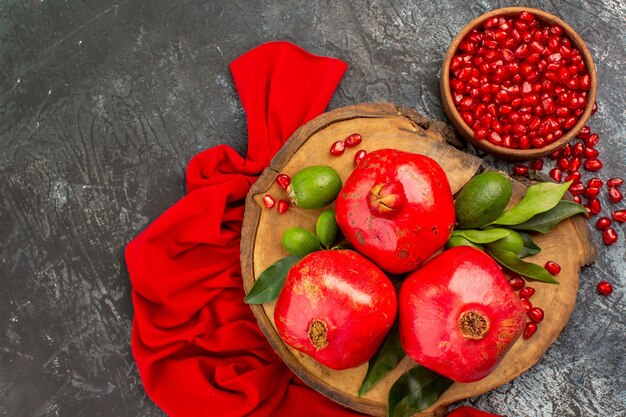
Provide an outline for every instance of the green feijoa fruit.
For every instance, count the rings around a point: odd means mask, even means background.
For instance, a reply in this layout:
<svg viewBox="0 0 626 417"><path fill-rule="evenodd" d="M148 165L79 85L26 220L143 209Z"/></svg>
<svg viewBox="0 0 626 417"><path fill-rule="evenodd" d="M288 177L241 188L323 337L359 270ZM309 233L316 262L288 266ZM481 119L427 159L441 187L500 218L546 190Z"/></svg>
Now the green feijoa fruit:
<svg viewBox="0 0 626 417"><path fill-rule="evenodd" d="M334 210L328 210L321 213L318 218L316 224L316 233L317 237L321 243L324 247L329 247L333 245L337 235L338 230L338 226L335 218L335 214Z"/></svg>
<svg viewBox="0 0 626 417"><path fill-rule="evenodd" d="M519 254L522 250L524 246L524 242L522 238L519 234L512 230L511 230L509 235L505 237L494 242L490 243L486 245L488 248L493 247L504 250Z"/></svg>
<svg viewBox="0 0 626 417"><path fill-rule="evenodd" d="M321 248L319 239L311 232L305 229L297 227L286 229L282 237L281 242L285 250L289 253L296 256L303 257L308 254L318 250Z"/></svg>
<svg viewBox="0 0 626 417"><path fill-rule="evenodd" d="M291 185L290 198L296 206L307 209L315 209L324 207L333 202L338 194L342 187L342 181L338 173L333 168L326 166L320 165L318 166L310 166L301 170L292 177Z"/></svg>
<svg viewBox="0 0 626 417"><path fill-rule="evenodd" d="M456 216L458 227L462 229L477 228L484 226L497 219L504 210L510 200L512 193L512 186L510 180L504 175L498 172L484 172L471 179L461 190L455 201Z"/></svg>
<svg viewBox="0 0 626 417"><path fill-rule="evenodd" d="M482 250L484 250L483 246L479 244L472 242L469 240L461 236L451 236L446 243L446 248L450 248L458 246L469 246Z"/></svg>

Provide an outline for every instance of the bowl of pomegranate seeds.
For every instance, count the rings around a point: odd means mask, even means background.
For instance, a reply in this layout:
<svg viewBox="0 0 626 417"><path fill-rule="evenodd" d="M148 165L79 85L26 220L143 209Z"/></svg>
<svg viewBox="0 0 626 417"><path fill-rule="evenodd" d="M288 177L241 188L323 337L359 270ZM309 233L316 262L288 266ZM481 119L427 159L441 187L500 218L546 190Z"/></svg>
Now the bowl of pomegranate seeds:
<svg viewBox="0 0 626 417"><path fill-rule="evenodd" d="M591 55L580 36L568 25L557 17L541 10L522 7L511 7L494 10L481 16L470 23L453 40L444 60L441 75L441 90L444 109L448 117L465 138L476 147L496 156L508 159L525 160L546 155L561 147L574 138L595 110L597 83L595 68Z"/></svg>

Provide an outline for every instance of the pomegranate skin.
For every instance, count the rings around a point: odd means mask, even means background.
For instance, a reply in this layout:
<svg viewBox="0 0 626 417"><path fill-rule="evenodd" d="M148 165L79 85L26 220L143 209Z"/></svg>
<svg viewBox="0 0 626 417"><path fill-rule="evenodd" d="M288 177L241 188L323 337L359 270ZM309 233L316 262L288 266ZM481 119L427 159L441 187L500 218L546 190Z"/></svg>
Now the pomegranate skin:
<svg viewBox="0 0 626 417"><path fill-rule="evenodd" d="M274 319L278 332L285 343L297 350L306 353L325 366L337 370L358 366L368 361L375 353L395 321L397 308L396 294L393 285L384 273L370 261L352 250L325 250L309 254L291 268L275 306Z"/></svg>
<svg viewBox="0 0 626 417"><path fill-rule="evenodd" d="M406 353L418 363L453 380L464 383L478 381L494 370L507 352L523 331L526 313L520 300L508 283L504 275L494 260L482 251L471 247L460 246L452 248L433 258L406 279L400 291L399 300L399 323L400 341Z"/></svg>
<svg viewBox="0 0 626 417"><path fill-rule="evenodd" d="M427 156L388 149L380 149L367 154L346 181L336 200L336 220L343 234L356 250L370 259L382 269L390 273L397 274L408 272L417 268L445 244L451 234L455 221L455 213L451 189L443 169L433 160Z"/></svg>

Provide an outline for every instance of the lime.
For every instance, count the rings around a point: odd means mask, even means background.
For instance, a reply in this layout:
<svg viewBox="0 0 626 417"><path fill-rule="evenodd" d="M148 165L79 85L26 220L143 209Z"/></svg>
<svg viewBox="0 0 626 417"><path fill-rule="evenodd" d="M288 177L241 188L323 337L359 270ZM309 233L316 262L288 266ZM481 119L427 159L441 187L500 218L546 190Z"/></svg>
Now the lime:
<svg viewBox="0 0 626 417"><path fill-rule="evenodd" d="M512 192L512 188L510 180L502 173L490 171L478 175L473 178L462 188L455 201L456 220L459 228L464 229L478 228L486 225L497 219L503 211L511 198Z"/></svg>
<svg viewBox="0 0 626 417"><path fill-rule="evenodd" d="M305 229L297 227L285 229L281 241L282 245L287 252L293 255L302 257L320 249L320 242L316 236L311 232Z"/></svg>
<svg viewBox="0 0 626 417"><path fill-rule="evenodd" d="M335 241L338 231L338 226L335 218L335 214L334 210L328 210L321 213L318 218L316 224L316 234L318 238L322 245L326 247L331 247Z"/></svg>
<svg viewBox="0 0 626 417"><path fill-rule="evenodd" d="M488 247L495 247L499 249L506 250L514 253L519 254L524 246L524 242L520 235L516 232L510 229L510 233L506 237L491 243L487 244Z"/></svg>
<svg viewBox="0 0 626 417"><path fill-rule="evenodd" d="M310 166L301 170L292 177L290 197L293 203L299 207L309 209L315 209L324 207L333 202L338 194L342 187L342 181L338 173L333 168L326 166L320 165L318 166Z"/></svg>

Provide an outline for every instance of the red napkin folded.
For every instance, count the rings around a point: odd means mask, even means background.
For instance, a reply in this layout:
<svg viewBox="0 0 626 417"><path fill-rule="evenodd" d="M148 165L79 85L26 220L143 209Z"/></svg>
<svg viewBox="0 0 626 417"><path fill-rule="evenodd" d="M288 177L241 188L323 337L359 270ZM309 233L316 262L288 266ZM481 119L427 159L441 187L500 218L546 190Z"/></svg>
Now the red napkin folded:
<svg viewBox="0 0 626 417"><path fill-rule="evenodd" d="M297 128L323 112L347 67L345 63L337 59L315 56L287 42L271 42L252 50L234 61L230 66L234 81L247 116L249 143L245 160L230 147L222 145L202 152L191 160L186 173L188 194L164 213L126 247L126 260L133 289L132 296L135 312L132 333L132 349L146 392L169 416L176 417L217 416L223 417L258 416L327 416L346 417L359 415L327 399L302 383L281 361L262 334L249 307L243 303L244 294L240 268L240 237L245 197L250 187L274 155Z"/></svg>

